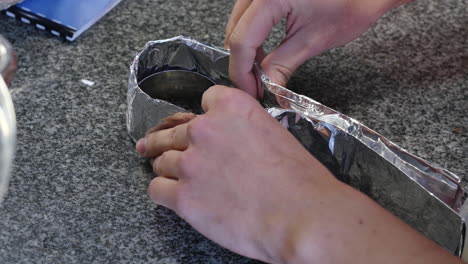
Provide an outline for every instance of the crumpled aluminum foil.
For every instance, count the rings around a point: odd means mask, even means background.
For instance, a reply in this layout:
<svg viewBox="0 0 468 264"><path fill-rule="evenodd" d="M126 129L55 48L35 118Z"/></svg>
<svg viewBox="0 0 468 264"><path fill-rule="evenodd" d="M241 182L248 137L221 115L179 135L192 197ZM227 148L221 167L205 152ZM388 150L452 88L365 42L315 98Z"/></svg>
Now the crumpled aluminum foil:
<svg viewBox="0 0 468 264"><path fill-rule="evenodd" d="M465 210L461 177L410 154L384 137L355 120L323 105L306 96L300 95L271 82L258 65L256 65L257 73L261 80L264 91L263 97L260 101L267 111L294 135L310 153L323 163L336 177L363 192L417 230L440 245L459 256L462 252L465 234L464 220L461 216ZM188 111L167 101L151 98L139 88L138 83L153 73L171 70L187 70L202 74L218 84L231 85L228 73L229 51L199 42L182 36L169 39L148 42L144 48L136 57L131 67L128 89L127 129L130 137L135 141L144 136L145 132L164 118L178 112Z"/></svg>

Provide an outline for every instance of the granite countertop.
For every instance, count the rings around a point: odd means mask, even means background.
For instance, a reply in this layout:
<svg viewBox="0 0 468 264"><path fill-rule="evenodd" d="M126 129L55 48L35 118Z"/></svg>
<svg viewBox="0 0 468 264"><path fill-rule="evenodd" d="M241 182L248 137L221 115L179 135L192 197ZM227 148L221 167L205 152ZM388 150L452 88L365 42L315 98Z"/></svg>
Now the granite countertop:
<svg viewBox="0 0 468 264"><path fill-rule="evenodd" d="M233 3L216 0L179 1L125 0L73 43L68 43L4 15L0 15L0 31L14 46L19 59L19 70L10 87L17 114L18 128L18 148L9 191L0 209L0 263L250 263L254 261L230 253L204 238L170 211L152 204L146 194L146 188L152 177L151 168L134 152L134 146L126 132L125 115L128 68L135 55L147 41L185 35L207 43L222 45L225 24ZM463 0L442 1L434 0L419 0L389 13L362 37L344 47L335 49L309 61L299 69L288 85L290 89L302 93L361 121L416 155L440 165L462 176L468 170L468 29L467 1ZM276 28L266 46L271 48L284 34ZM94 81L93 87L82 83L83 79Z"/></svg>

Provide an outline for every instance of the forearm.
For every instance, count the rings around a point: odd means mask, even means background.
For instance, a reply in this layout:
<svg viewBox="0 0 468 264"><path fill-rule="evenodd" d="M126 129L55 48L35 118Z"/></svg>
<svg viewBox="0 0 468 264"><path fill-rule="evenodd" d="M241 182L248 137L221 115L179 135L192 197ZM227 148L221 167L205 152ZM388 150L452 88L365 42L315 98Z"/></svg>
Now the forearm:
<svg viewBox="0 0 468 264"><path fill-rule="evenodd" d="M340 191L329 197L330 210L322 212L309 212L309 217L305 216L304 219L316 219L320 214L320 221L314 221L312 226L302 221L292 235L292 240L283 252L283 263L290 263L462 263L459 259L454 256L417 232L364 195L347 186L343 185Z"/></svg>

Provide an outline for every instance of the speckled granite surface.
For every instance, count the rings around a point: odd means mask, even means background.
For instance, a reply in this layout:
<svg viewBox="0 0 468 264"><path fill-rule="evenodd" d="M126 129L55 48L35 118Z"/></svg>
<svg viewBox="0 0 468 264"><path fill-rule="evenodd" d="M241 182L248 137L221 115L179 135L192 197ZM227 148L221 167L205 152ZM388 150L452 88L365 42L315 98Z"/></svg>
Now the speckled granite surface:
<svg viewBox="0 0 468 264"><path fill-rule="evenodd" d="M67 43L4 16L0 16L0 33L13 42L19 58L19 71L11 86L18 122L18 150L8 195L0 208L0 263L252 263L252 261L228 252L205 239L168 210L151 204L146 195L146 187L152 176L150 169L135 153L125 128L126 86L129 63L148 40L160 39L182 34L211 44L221 44L225 25L232 3L212 0L182 1L125 0L118 7L73 43ZM372 29L359 39L344 47L326 53L311 60L300 68L289 84L290 89L307 95L357 119L414 153L462 175L466 174L468 166L468 29L467 0L419 0L387 15ZM269 42L270 47L282 36L281 31L275 30ZM91 80L96 84L90 87L81 83L81 79Z"/></svg>

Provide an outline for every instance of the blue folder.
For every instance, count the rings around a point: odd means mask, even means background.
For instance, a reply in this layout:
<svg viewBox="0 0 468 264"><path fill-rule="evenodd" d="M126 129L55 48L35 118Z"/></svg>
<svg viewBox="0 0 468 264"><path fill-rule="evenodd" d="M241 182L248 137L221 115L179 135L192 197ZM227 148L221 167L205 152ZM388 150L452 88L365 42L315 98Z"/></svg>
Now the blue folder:
<svg viewBox="0 0 468 264"><path fill-rule="evenodd" d="M26 0L10 8L6 12L7 15L19 19L24 22L32 25L39 29L50 31L54 35L60 36L70 41L74 40L81 34L95 23L120 2L122 0Z"/></svg>

